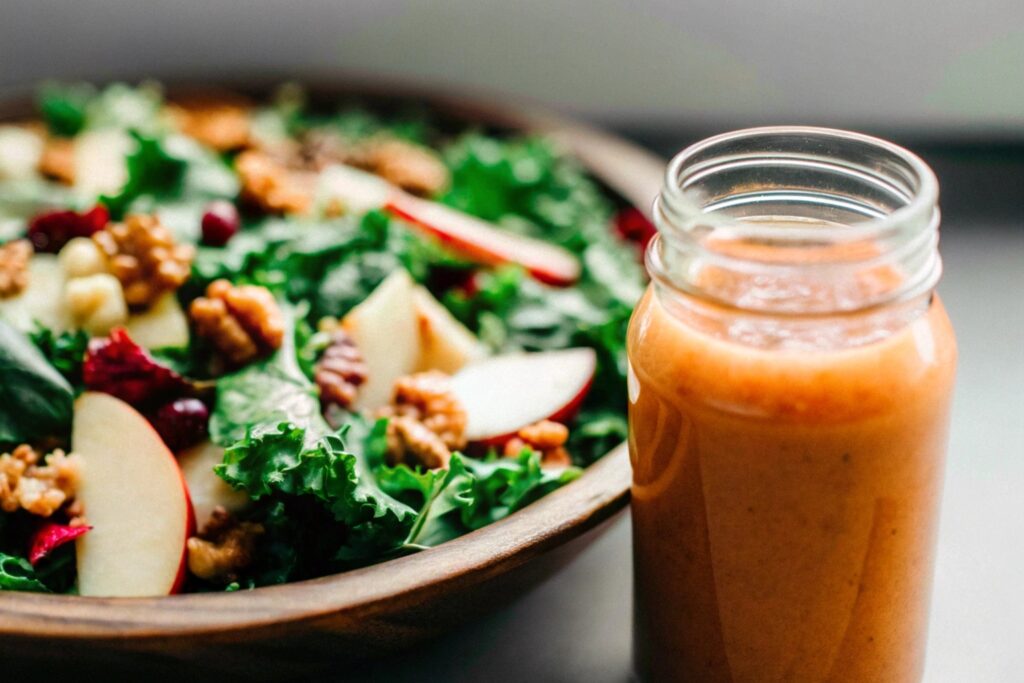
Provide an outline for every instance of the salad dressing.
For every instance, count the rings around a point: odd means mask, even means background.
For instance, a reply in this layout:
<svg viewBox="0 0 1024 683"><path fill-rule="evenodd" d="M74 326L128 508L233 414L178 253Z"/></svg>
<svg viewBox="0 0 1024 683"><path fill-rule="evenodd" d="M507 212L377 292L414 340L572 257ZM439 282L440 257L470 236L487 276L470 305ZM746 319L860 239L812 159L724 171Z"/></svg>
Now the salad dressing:
<svg viewBox="0 0 1024 683"><path fill-rule="evenodd" d="M704 259L687 261L675 252L670 224L648 254L654 282L635 311L628 337L635 581L634 663L642 680L727 682L818 681L918 681L922 675L933 558L956 350L953 332L941 301L927 290L898 303L874 305L877 299L908 288L913 277L902 262L878 260L887 247L872 240L826 245L778 243L770 236L808 222L787 217L773 225L753 221L766 239L703 240ZM852 261L860 265L853 270L836 267L824 278L808 264ZM786 271L764 267L768 262L798 265ZM741 233L752 221L734 216ZM827 230L836 227L821 221L812 227ZM709 251L740 261L707 257Z"/></svg>

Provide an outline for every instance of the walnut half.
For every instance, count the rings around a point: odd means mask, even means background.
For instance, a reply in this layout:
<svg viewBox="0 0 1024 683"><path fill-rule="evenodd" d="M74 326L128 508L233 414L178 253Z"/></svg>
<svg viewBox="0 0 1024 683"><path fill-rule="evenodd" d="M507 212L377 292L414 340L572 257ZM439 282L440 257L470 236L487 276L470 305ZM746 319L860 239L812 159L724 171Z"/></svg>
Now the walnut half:
<svg viewBox="0 0 1024 683"><path fill-rule="evenodd" d="M80 476L80 460L76 454L66 455L62 450L55 450L43 459L38 451L23 443L11 452L0 455L0 510L10 513L21 508L34 515L49 517L74 495Z"/></svg>
<svg viewBox="0 0 1024 683"><path fill-rule="evenodd" d="M517 457L524 448L529 448L541 454L541 460L542 466L552 468L567 467L572 464L570 455L564 447L569 435L569 430L565 425L549 420L544 420L521 428L516 435L505 444L504 454L508 457Z"/></svg>
<svg viewBox="0 0 1024 683"><path fill-rule="evenodd" d="M12 241L0 246L0 299L14 297L21 293L28 285L28 266L33 254L33 249L31 243L24 239Z"/></svg>
<svg viewBox="0 0 1024 683"><path fill-rule="evenodd" d="M237 579L240 571L251 565L258 539L265 531L261 524L250 522L240 522L224 508L219 506L213 510L211 517L198 536L189 538L187 542L188 564L190 572L197 577L211 582L227 584Z"/></svg>
<svg viewBox="0 0 1024 683"><path fill-rule="evenodd" d="M388 444L388 460L393 464L404 462L411 465L421 465L429 469L447 467L452 451L463 448L466 444L465 433L467 413L448 385L448 376L440 372L432 371L405 376L396 381L391 404L377 412L379 416L389 418L387 438Z"/></svg>
<svg viewBox="0 0 1024 683"><path fill-rule="evenodd" d="M220 353L233 365L242 365L281 346L284 338L284 323L281 311L271 292L264 287L253 285L234 285L222 279L213 282L207 287L206 296L195 299L190 306L190 315L197 334L210 340Z"/></svg>

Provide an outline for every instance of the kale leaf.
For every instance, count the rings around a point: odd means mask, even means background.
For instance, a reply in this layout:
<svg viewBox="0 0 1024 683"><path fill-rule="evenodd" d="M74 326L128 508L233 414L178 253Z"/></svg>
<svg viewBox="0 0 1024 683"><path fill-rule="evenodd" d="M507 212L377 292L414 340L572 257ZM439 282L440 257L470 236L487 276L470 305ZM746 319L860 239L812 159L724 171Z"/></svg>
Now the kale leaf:
<svg viewBox="0 0 1024 683"><path fill-rule="evenodd" d="M76 395L85 389L82 384L82 368L88 343L90 338L88 333L83 330L65 331L57 333L50 329L37 324L36 328L30 332L30 338L50 363L73 387Z"/></svg>

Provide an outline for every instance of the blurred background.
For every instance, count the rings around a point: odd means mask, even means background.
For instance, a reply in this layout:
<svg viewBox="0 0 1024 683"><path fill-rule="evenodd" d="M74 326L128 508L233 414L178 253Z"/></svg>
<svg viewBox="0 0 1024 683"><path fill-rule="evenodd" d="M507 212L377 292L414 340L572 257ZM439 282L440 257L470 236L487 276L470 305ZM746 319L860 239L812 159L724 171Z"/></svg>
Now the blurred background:
<svg viewBox="0 0 1024 683"><path fill-rule="evenodd" d="M1024 3L1019 0L778 0L705 2L582 0L177 0L161 3L132 0L0 0L0 98L25 94L41 79L135 80L144 77L206 81L247 76L285 80L355 74L511 95L602 123L666 156L704 135L766 122L842 126L890 137L920 152L937 169L943 189L945 279L940 289L958 329L962 354L944 508L926 681L1020 681L1024 675L1024 655L1020 648L1024 522L1019 502L1024 480L1024 128ZM623 680L629 657L629 531L621 521L612 534L563 574L509 610L407 657L372 665L362 674L382 680L418 680L425 669L454 682L502 672L510 680Z"/></svg>

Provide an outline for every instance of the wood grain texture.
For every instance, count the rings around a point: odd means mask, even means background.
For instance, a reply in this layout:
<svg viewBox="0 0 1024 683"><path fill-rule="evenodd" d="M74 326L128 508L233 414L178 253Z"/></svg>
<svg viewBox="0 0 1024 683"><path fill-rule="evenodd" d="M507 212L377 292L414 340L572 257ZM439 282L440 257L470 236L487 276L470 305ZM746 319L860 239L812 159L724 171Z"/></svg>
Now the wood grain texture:
<svg viewBox="0 0 1024 683"><path fill-rule="evenodd" d="M508 602L562 566L589 543L627 503L631 472L624 443L586 470L578 480L501 521L430 550L339 575L238 593L196 594L147 599L109 599L0 592L0 657L25 673L58 657L85 673L187 673L193 679L267 679L313 673L386 652L439 633ZM423 102L457 119L513 130L543 133L559 141L612 191L647 214L662 179L664 161L629 143L591 127L526 106L513 106L494 100L443 95L432 89L352 82L313 87L317 97L342 98L352 95L385 101ZM26 116L25 101L0 103L0 118ZM256 94L264 90L264 84L236 83L231 86Z"/></svg>

